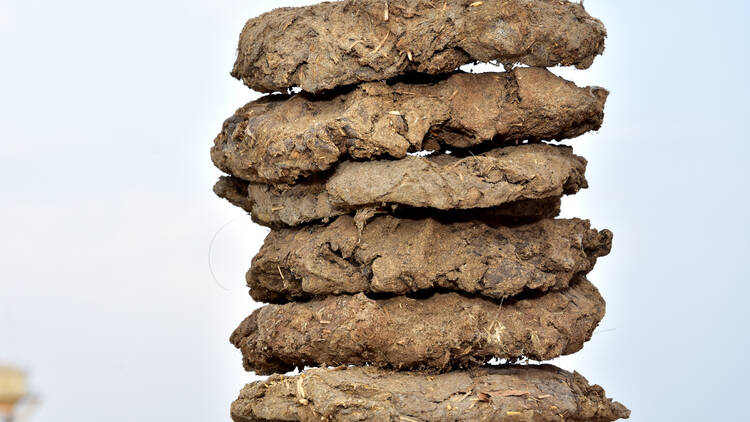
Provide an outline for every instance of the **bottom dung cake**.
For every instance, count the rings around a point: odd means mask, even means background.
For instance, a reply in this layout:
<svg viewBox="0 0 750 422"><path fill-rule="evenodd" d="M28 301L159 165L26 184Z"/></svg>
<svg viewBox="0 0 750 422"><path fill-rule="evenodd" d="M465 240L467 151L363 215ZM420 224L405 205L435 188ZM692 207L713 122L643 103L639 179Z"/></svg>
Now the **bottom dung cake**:
<svg viewBox="0 0 750 422"><path fill-rule="evenodd" d="M405 422L440 421L467 422L471 421L576 422L608 422L629 417L630 411L621 404L607 398L603 389L597 385L590 385L582 375L565 371L550 365L532 366L509 365L453 371L441 374L416 371L404 372L365 367L320 368L308 370L297 376L274 375L267 380L246 385L230 409L234 422L327 421L401 421Z"/></svg>

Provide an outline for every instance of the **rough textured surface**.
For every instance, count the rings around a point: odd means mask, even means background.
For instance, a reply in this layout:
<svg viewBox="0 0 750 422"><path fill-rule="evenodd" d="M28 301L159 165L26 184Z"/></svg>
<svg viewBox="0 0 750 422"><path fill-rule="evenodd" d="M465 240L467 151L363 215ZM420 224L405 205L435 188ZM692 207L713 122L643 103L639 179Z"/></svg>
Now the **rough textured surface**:
<svg viewBox="0 0 750 422"><path fill-rule="evenodd" d="M404 369L429 368L443 371L451 368L473 366L487 362L493 358L508 359L528 358L541 361L577 352L590 337L604 315L605 303L596 288L589 282L582 278L566 290L510 301L500 304L486 299L465 297L455 293L437 293L427 298L414 299L404 296L375 300L361 294L354 296L333 296L304 303L291 303L283 305L267 305L257 310L238 327L231 337L231 342L242 351L244 367L261 375L288 372L297 367L328 365L371 365Z"/></svg>
<svg viewBox="0 0 750 422"><path fill-rule="evenodd" d="M247 194L254 185L240 179L229 177L221 177L214 187L215 193L235 205L248 211L255 222L268 227L280 229L319 220L328 223L331 217L356 213L365 217L378 214L387 213L405 218L416 218L432 216L445 220L463 221L474 220L490 221L494 224L517 225L537 221L544 218L553 218L559 216L561 209L561 197L553 197L540 200L521 200L486 209L440 210L402 206L380 206L369 208L345 207L331 208L326 194L320 202L313 194L302 198L308 201L304 208L296 212L277 207L271 208L269 213L257 214L253 212L256 203L253 198ZM261 200L265 201L273 199L262 187L256 186L254 192L262 192ZM282 191L273 189L272 194L279 195ZM259 207L261 211L268 210L268 207Z"/></svg>
<svg viewBox="0 0 750 422"><path fill-rule="evenodd" d="M329 169L343 158L370 159L380 156L403 158L409 152L464 148L486 143L499 144L530 140L560 140L575 137L601 126L607 91L596 87L580 88L543 68L520 68L508 73L456 74L435 84L411 84L401 83L391 86L381 82L364 84L349 92L335 96L312 96L304 93L292 96L279 95L267 97L244 106L225 122L222 131L215 140L210 156L219 169L241 179L259 183L294 183L297 179Z"/></svg>
<svg viewBox="0 0 750 422"><path fill-rule="evenodd" d="M297 229L284 229L271 232L253 262L247 278L253 300L277 303L333 294L378 293L403 294L438 288L456 290L498 299L519 294L528 290L544 291L565 289L574 278L592 271L598 257L607 255L611 249L612 233L607 230L599 232L590 228L589 222L576 219L545 220L517 227L492 227L481 222L443 223L434 219L400 219L389 216L376 217L360 231L354 217L344 216L329 225L313 225Z"/></svg>
<svg viewBox="0 0 750 422"><path fill-rule="evenodd" d="M315 179L287 187L280 187L244 182L235 178L222 178L214 189L217 194L251 213L256 222L271 226L287 225L294 226L309 222L323 220L365 209L401 206L447 210L487 208L510 204L517 201L558 199L565 194L572 194L588 186L585 177L586 160L573 154L571 148L544 144L528 144L495 149L480 155L462 158L444 154L427 157L409 156L400 160L383 160L364 162L347 161L340 164L327 180ZM526 207L525 211L533 211L533 207Z"/></svg>
<svg viewBox="0 0 750 422"><path fill-rule="evenodd" d="M557 65L575 65L580 68L588 68L596 56L603 52L606 30L601 22L587 14L582 5L562 0L488 0L477 2L470 0L349 0L298 8L281 8L249 20L241 34L237 58L232 74L254 90L265 92L282 91L298 85L305 91L316 92L354 83L387 79L408 72L437 74L450 72L466 63L495 61L505 64L521 63L537 67L549 67Z"/></svg>
<svg viewBox="0 0 750 422"><path fill-rule="evenodd" d="M440 375L417 372L396 372L369 367L357 368L311 369L299 376L289 377L277 375L266 380L247 385L232 406L231 414L235 422L297 421L304 422L337 421L419 422L442 421L463 422L486 421L562 422L608 422L629 417L630 413L623 405L606 398L604 390L598 385L591 386L586 379L576 373L570 373L550 365L535 366L517 366L485 367L467 371L455 371Z"/></svg>

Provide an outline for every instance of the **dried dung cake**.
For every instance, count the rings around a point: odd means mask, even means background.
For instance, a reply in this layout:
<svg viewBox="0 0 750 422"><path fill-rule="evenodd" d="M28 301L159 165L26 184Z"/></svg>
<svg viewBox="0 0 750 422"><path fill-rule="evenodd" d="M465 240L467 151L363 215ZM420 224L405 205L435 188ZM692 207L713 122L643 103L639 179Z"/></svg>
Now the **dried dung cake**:
<svg viewBox="0 0 750 422"><path fill-rule="evenodd" d="M279 303L329 295L365 293L390 294L405 294L434 289L446 289L500 299L532 290L541 292L564 289L576 278L592 270L598 257L609 254L612 242L612 232L591 229L589 222L577 219L548 219L519 227L492 226L479 221L444 223L432 218L406 219L384 216L375 217L362 228L351 216L341 216L329 225L315 225L271 231L253 262L246 279L253 299L260 302Z"/></svg>
<svg viewBox="0 0 750 422"><path fill-rule="evenodd" d="M306 94L269 96L247 104L226 120L211 152L215 165L228 174L254 183L287 184L334 167L340 161L347 158L372 159L380 157L403 158L410 152L466 148L484 144L501 145L523 141L558 140L572 138L601 127L604 106L608 93L605 89L596 87L579 88L545 69L535 68L519 68L507 73L454 74L436 83L399 83L392 86L382 82L367 83L339 95L315 96Z"/></svg>
<svg viewBox="0 0 750 422"><path fill-rule="evenodd" d="M267 305L253 312L233 333L231 342L242 351L245 369L263 375L282 373L308 366L333 365L367 365L403 369L431 368L439 371L481 365L494 358L513 360L524 358L542 361L577 352L590 337L605 313L605 303L598 291L589 281L581 278L570 287L562 291L505 301L501 303L478 297L468 297L453 293L439 293L423 298L400 296L384 299L371 299L363 294L326 297L322 299L281 305Z"/></svg>
<svg viewBox="0 0 750 422"><path fill-rule="evenodd" d="M482 154L464 157L442 154L428 157L408 156L399 160L383 160L362 162L348 161L341 163L327 179L320 178L289 186L281 187L245 182L235 178L222 178L214 188L217 194L251 213L256 222L270 226L288 225L293 226L316 221L326 221L339 215L352 214L359 210L402 206L446 210L482 209L506 205L519 201L558 199L565 194L573 194L588 186L585 178L586 160L573 154L570 147L541 144L528 144L494 149Z"/></svg>
<svg viewBox="0 0 750 422"><path fill-rule="evenodd" d="M356 83L382 80L412 72L435 74L449 73L464 64L475 62L519 63L535 67L545 67L574 65L579 68L588 68L596 56L603 52L606 30L602 23L588 14L580 4L562 0L444 0L347 0L296 8L280 8L249 20L241 33L237 57L232 74L254 90L262 92L284 91L296 85L309 92L318 92Z"/></svg>
<svg viewBox="0 0 750 422"><path fill-rule="evenodd" d="M329 369L310 369L300 376L275 375L264 381L259 381L246 386L231 407L231 415L235 422L254 422L289 421L318 422L322 420L349 421L443 421L466 422L482 421L567 422L611 422L621 418L629 418L630 412L623 405L606 397L603 389L597 385L590 385L587 380L577 373L570 373L550 365L484 367L466 371L455 371L438 375L422 372L391 371L369 367L345 367Z"/></svg>

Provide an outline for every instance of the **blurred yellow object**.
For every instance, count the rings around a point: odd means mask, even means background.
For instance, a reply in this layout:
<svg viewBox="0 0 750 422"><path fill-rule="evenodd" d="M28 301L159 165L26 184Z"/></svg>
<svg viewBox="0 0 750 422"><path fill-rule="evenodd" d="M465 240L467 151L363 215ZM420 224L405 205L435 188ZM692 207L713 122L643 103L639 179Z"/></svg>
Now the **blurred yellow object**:
<svg viewBox="0 0 750 422"><path fill-rule="evenodd" d="M0 366L0 407L11 407L11 408L27 395L26 374L22 371L8 367Z"/></svg>

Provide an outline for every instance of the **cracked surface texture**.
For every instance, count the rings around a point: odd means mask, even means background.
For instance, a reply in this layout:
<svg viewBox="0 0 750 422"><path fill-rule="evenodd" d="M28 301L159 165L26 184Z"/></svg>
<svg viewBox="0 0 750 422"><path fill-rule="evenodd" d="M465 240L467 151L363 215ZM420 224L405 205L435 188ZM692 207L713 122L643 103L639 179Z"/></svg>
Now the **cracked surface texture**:
<svg viewBox="0 0 750 422"><path fill-rule="evenodd" d="M432 289L449 289L499 299L531 290L542 291L566 289L574 278L592 271L598 257L607 255L611 249L612 232L592 230L588 221L579 220L549 219L518 227L490 226L478 221L443 223L431 218L413 220L382 216L376 217L365 225L361 233L353 216L342 216L329 225L313 225L300 228L275 230L270 233L259 253L255 256L247 278L253 300L278 303L334 294L376 293L403 294Z"/></svg>
<svg viewBox="0 0 750 422"><path fill-rule="evenodd" d="M498 148L479 155L462 158L450 155L439 155L427 157L408 156L399 160L383 160L363 162L346 161L340 164L327 180L316 179L285 187L280 187L244 182L235 178L221 178L214 189L217 194L251 213L255 221L268 226L293 226L321 220L325 222L334 217L367 209L400 206L446 210L482 209L511 204L518 201L559 199L563 194L573 194L588 186L585 177L586 160L573 154L571 148L544 144L527 144L518 146ZM524 211L535 211L534 207L524 207Z"/></svg>
<svg viewBox="0 0 750 422"><path fill-rule="evenodd" d="M535 67L550 67L558 65L574 65L579 68L589 68L596 56L603 52L606 29L600 21L590 16L580 4L561 0L488 0L477 2L470 0L348 0L297 8L280 8L249 20L241 33L237 57L232 74L254 90L262 92L283 91L296 85L309 93L362 82L382 80L410 72L434 74L448 73L467 63L493 61L504 64L520 63Z"/></svg>
<svg viewBox="0 0 750 422"><path fill-rule="evenodd" d="M519 68L507 73L455 74L440 82L413 84L401 83L391 86L381 82L364 84L347 93L334 96L312 96L304 93L291 96L271 96L249 103L224 122L222 131L215 140L210 154L216 166L226 173L251 182L276 184L293 183L299 179L327 170L344 158L371 159L378 157L403 158L409 152L466 148L485 143L498 145L527 140L561 140L575 137L601 126L608 91L595 87L579 88L545 69L535 68Z"/></svg>
<svg viewBox="0 0 750 422"><path fill-rule="evenodd" d="M600 385L590 385L586 379L577 373L571 373L550 365L534 365L485 367L465 371L455 371L439 375L421 372L399 372L367 367L311 369L298 376L275 375L266 380L247 385L232 405L231 414L235 422L268 422L292 421L309 422L330 421L415 422L438 421L466 422L483 421L562 422L610 422L630 417L630 411L621 404L608 399Z"/></svg>
<svg viewBox="0 0 750 422"><path fill-rule="evenodd" d="M404 369L432 368L439 371L481 365L494 358L513 360L523 358L542 361L577 352L590 337L605 313L605 303L596 288L586 280L581 278L566 290L499 303L478 297L467 297L454 293L437 293L427 298L413 299L403 295L375 301L362 294L351 296L332 296L303 303L297 302L281 305L267 305L253 312L232 334L231 342L242 351L244 368L262 375L287 372L299 367L327 365L366 365Z"/></svg>

